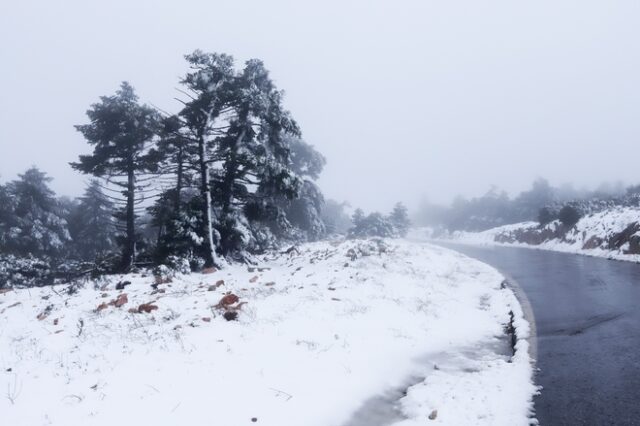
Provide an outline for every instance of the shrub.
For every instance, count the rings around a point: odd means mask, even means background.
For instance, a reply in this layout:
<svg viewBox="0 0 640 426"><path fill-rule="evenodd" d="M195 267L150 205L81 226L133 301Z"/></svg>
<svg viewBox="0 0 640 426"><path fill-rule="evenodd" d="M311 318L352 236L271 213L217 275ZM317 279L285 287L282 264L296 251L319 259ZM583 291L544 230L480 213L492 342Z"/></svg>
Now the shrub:
<svg viewBox="0 0 640 426"><path fill-rule="evenodd" d="M540 226L544 226L553 221L554 220L558 219L558 212L549 207L544 207L539 210L538 217L538 221L540 225Z"/></svg>
<svg viewBox="0 0 640 426"><path fill-rule="evenodd" d="M565 205L559 212L558 217L561 222L567 227L571 228L571 227L575 226L582 216L582 213L575 207L571 205Z"/></svg>

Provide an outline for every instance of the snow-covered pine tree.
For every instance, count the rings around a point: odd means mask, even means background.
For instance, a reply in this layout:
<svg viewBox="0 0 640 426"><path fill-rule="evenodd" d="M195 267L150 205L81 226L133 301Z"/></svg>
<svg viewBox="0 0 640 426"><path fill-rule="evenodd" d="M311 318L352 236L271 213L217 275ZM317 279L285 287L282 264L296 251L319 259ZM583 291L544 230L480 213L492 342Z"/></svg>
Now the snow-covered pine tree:
<svg viewBox="0 0 640 426"><path fill-rule="evenodd" d="M93 178L88 184L83 195L79 198L79 202L72 209L69 227L75 255L84 260L93 261L103 257L116 249L116 232L114 215L115 211L114 203L105 195L98 180Z"/></svg>
<svg viewBox="0 0 640 426"><path fill-rule="evenodd" d="M136 231L136 206L144 197L146 173L156 171L157 165L150 156L150 147L158 130L159 116L153 108L140 104L132 86L124 81L115 95L101 97L100 102L93 105L87 112L91 124L75 126L94 149L91 155L81 155L78 162L70 164L74 169L105 179L107 183L114 185L120 189L114 192L122 195L123 199L117 197L117 202L123 205L117 216L124 223L120 229L124 231L121 239L122 249L122 258L120 269L126 271L133 267L136 257L137 236Z"/></svg>
<svg viewBox="0 0 640 426"><path fill-rule="evenodd" d="M314 181L318 178L326 162L325 158L310 145L298 137L287 136L285 139L291 152L290 158L292 171L303 181L297 197L290 199L284 196L278 196L273 202L283 210L287 221L293 228L285 238L307 240L316 240L326 233L326 228L321 213L324 203L324 197L320 189ZM285 228L280 232L286 232Z"/></svg>
<svg viewBox="0 0 640 426"><path fill-rule="evenodd" d="M195 174L198 162L198 155L197 144L189 135L182 119L176 115L164 118L157 147L157 154L160 171L163 175L172 177L170 183L159 195L154 204L148 209L151 216L151 226L155 232L155 242L154 259L159 262L165 262L169 256L191 256L194 252L194 248L202 246L204 239L197 236L202 227L202 211L194 182L197 181Z"/></svg>
<svg viewBox="0 0 640 426"><path fill-rule="evenodd" d="M53 180L34 166L8 184L4 196L12 201L11 218L8 218L8 231L5 242L1 245L6 253L22 256L28 255L58 257L63 255L70 240L66 219L62 218L61 209L54 192L50 189L48 183Z"/></svg>
<svg viewBox="0 0 640 426"><path fill-rule="evenodd" d="M406 206L403 203L399 202L395 204L395 205L389 217L390 222L395 228L397 232L398 236L405 237L411 224Z"/></svg>
<svg viewBox="0 0 640 426"><path fill-rule="evenodd" d="M7 185L0 185L0 253L4 252L3 248L7 247L9 234L10 229L15 217L13 212L14 208L14 201L8 189Z"/></svg>
<svg viewBox="0 0 640 426"><path fill-rule="evenodd" d="M234 75L233 57L223 54L210 54L197 50L185 57L191 69L181 81L185 88L184 95L188 98L183 102L184 108L179 112L182 128L181 133L195 148L195 155L200 203L201 218L198 235L202 242L201 247L206 267L219 266L220 262L217 257L216 251L219 241L219 236L214 230L214 217L212 209L210 166L220 160L212 156L216 138L224 134L226 127L224 117L229 111L233 102L231 94Z"/></svg>
<svg viewBox="0 0 640 426"><path fill-rule="evenodd" d="M241 245L247 240L246 227L240 215L244 206L259 199L271 200L278 196L282 196L292 199L298 195L302 182L290 168L290 149L286 134L300 136L298 126L282 105L282 92L276 88L261 60L252 59L246 62L245 68L234 77L231 94L234 99L229 116L229 125L225 135L219 138L216 155L222 162L221 167L216 170L214 193L220 212L218 228L221 235L220 249L225 254L242 249Z"/></svg>

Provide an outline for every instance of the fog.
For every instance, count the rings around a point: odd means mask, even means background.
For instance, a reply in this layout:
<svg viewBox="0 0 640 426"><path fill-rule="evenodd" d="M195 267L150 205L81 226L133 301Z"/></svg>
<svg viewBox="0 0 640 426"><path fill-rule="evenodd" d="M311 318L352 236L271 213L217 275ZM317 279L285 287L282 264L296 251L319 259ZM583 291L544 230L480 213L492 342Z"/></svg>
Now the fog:
<svg viewBox="0 0 640 426"><path fill-rule="evenodd" d="M557 186L570 181L577 186L595 186L604 181L640 182L640 169L637 165L640 118L640 3L633 1L446 1L276 1L115 1L103 2L5 1L0 14L0 79L3 87L0 103L0 173L3 182L35 164L55 178L52 186L59 194L78 195L87 179L67 166L90 149L72 125L86 122L85 110L101 96L113 93L123 79L137 88L142 101L175 113L181 105L174 100L180 76L187 70L183 55L195 49L229 53L242 61L252 57L262 58L280 88L286 91L285 103L301 126L304 138L328 158L320 183L326 196L368 209L388 210L396 200L413 207L424 197L443 204L458 195L479 196L495 184L513 194L528 187L536 177L544 177Z"/></svg>

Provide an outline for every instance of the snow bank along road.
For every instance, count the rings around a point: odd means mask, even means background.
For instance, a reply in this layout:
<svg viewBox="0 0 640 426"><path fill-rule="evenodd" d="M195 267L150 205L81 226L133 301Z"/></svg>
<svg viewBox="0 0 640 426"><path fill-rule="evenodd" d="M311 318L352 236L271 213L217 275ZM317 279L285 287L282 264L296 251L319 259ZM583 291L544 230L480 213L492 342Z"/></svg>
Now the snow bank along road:
<svg viewBox="0 0 640 426"><path fill-rule="evenodd" d="M487 263L512 276L525 291L532 305L537 328L537 366L539 370L535 381L544 388L535 401L536 416L542 425L640 425L640 314L640 264L554 252L502 247L484 247L442 243L447 246Z"/></svg>
<svg viewBox="0 0 640 426"><path fill-rule="evenodd" d="M236 265L206 274L174 275L133 274L107 278L70 293L63 286L0 293L0 424L13 426L180 425L366 426L442 424L451 425L528 425L534 390L527 340L518 340L516 355L508 354L504 328L513 310L517 335L526 339L529 327L511 290L501 287L502 277L495 269L451 251L433 246L396 241L352 241L305 245L289 253L263 257L258 268Z"/></svg>

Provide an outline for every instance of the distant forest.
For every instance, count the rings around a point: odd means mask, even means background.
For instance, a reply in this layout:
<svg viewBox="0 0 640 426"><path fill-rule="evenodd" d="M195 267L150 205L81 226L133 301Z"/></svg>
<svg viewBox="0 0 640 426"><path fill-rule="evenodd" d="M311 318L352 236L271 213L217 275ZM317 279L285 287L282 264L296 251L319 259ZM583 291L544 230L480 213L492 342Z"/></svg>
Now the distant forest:
<svg viewBox="0 0 640 426"><path fill-rule="evenodd" d="M529 190L524 191L512 198L505 192L493 187L484 196L467 199L458 196L450 206L435 205L424 200L413 216L414 224L421 226L428 226L445 231L463 230L468 231L481 231L504 225L528 221L537 221L544 224L556 219L565 219L569 222L577 221L581 216L599 211L616 205L633 206L640 206L640 185L626 187L622 184L604 185L595 190L576 190L572 186L552 187L546 179L536 179Z"/></svg>

